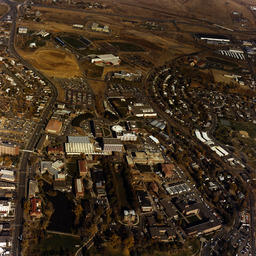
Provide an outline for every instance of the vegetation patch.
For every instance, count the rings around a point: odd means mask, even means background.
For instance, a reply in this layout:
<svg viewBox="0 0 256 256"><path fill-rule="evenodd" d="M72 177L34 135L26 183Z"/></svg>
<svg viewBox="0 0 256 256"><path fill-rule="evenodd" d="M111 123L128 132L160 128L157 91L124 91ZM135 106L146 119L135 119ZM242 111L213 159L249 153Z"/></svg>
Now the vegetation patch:
<svg viewBox="0 0 256 256"><path fill-rule="evenodd" d="M94 65L96 64L93 64L86 60L81 63L81 65L84 71L84 74L89 78L101 78L104 68L105 67Z"/></svg>
<svg viewBox="0 0 256 256"><path fill-rule="evenodd" d="M70 254L75 252L76 250L76 245L80 245L80 241L78 238L60 235L51 234L51 235L46 236L48 237L43 240L42 240L38 246L39 255L41 256L52 255L70 255Z"/></svg>
<svg viewBox="0 0 256 256"><path fill-rule="evenodd" d="M95 117L94 116L94 115L90 113L84 113L86 114L82 114L76 117L72 120L72 126L80 127L80 123L85 120L89 120Z"/></svg>
<svg viewBox="0 0 256 256"><path fill-rule="evenodd" d="M73 212L74 204L66 195L66 194L59 192L58 191L56 196L48 196L48 200L51 201L54 207L54 213L52 214L48 228L48 230L58 231L61 232L70 233L72 232L75 216Z"/></svg>
<svg viewBox="0 0 256 256"><path fill-rule="evenodd" d="M250 122L237 121L231 120L220 120L220 124L223 126L225 126L233 130L234 131L238 132L243 131L247 132L250 137L252 138L256 138L256 124L254 124Z"/></svg>

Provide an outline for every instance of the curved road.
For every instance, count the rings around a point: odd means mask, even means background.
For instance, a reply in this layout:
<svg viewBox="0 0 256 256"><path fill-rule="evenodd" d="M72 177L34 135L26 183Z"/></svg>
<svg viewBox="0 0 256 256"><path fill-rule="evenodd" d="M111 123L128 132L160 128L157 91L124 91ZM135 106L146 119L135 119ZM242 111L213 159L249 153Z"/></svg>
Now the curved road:
<svg viewBox="0 0 256 256"><path fill-rule="evenodd" d="M16 30L17 8L17 3L7 0L3 0L11 7L8 13L1 18L3 19L9 15L10 15L13 22L11 28L9 42L8 46L9 54L17 59L25 66L30 69L43 80L47 82L50 87L52 91L52 95L50 100L43 113L40 121L33 132L29 141L25 147L25 150L34 150L39 137L38 137L45 125L47 121L49 114L52 110L53 106L56 102L57 97L58 93L56 88L46 77L36 70L19 55L15 49L15 36ZM17 199L16 206L15 227L13 237L13 250L12 254L15 256L21 255L21 241L17 238L22 234L23 216L23 203L26 196L29 174L27 166L28 160L30 153L28 152L23 152L21 156L20 165L18 176Z"/></svg>

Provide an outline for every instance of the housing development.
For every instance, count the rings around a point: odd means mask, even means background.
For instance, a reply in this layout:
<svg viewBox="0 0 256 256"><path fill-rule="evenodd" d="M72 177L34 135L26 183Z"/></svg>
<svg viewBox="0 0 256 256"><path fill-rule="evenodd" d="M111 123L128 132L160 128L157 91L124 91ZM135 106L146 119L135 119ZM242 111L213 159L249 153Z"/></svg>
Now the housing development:
<svg viewBox="0 0 256 256"><path fill-rule="evenodd" d="M173 0L165 1L141 0L117 1L38 0L28 1L2 0L0 6L0 255L26 256L65 255L69 256L102 255L145 256L149 255L182 256L255 256L256 136L256 31L256 4L248 0Z"/></svg>

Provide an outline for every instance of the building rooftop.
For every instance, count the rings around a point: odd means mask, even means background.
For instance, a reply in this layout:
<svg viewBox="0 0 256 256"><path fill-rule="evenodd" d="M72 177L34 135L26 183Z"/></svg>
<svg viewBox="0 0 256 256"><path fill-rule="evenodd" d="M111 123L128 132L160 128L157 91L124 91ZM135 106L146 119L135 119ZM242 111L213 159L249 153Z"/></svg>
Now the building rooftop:
<svg viewBox="0 0 256 256"><path fill-rule="evenodd" d="M90 140L91 139L87 136L68 136L68 142L71 143L91 143Z"/></svg>
<svg viewBox="0 0 256 256"><path fill-rule="evenodd" d="M45 130L47 131L45 132L52 133L56 133L56 134L60 133L62 126L62 122L55 119L51 119L48 123Z"/></svg>

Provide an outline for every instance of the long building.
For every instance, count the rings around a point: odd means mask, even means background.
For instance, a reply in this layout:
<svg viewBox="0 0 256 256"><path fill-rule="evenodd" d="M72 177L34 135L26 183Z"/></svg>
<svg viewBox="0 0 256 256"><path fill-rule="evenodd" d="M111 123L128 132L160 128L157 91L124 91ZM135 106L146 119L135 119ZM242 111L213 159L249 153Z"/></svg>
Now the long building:
<svg viewBox="0 0 256 256"><path fill-rule="evenodd" d="M0 155L19 155L19 147L16 145L4 143L0 143Z"/></svg>
<svg viewBox="0 0 256 256"><path fill-rule="evenodd" d="M75 187L76 197L79 198L84 196L84 188L83 184L82 179L75 179Z"/></svg>

